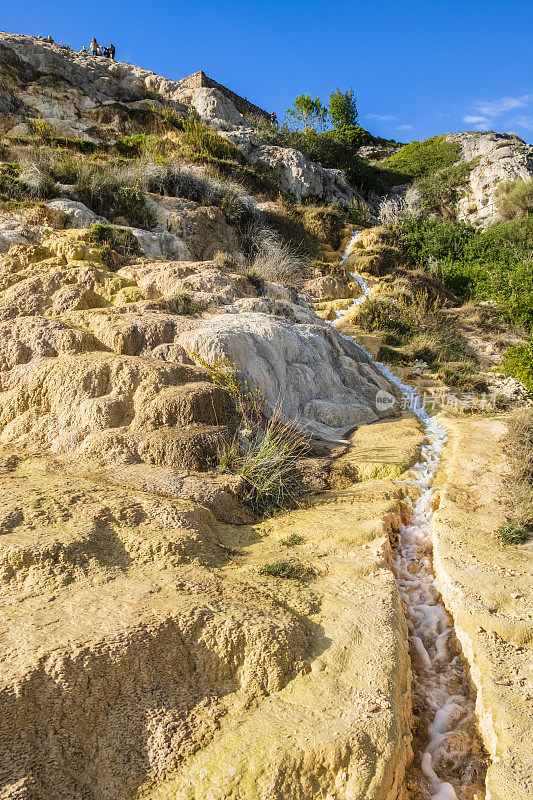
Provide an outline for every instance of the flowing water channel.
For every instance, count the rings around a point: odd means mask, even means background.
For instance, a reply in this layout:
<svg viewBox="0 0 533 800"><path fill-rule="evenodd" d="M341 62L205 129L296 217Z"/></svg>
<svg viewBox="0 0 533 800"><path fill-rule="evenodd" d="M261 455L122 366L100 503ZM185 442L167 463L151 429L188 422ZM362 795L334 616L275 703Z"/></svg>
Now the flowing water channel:
<svg viewBox="0 0 533 800"><path fill-rule="evenodd" d="M409 472L409 479L404 482L411 511L410 523L402 527L393 558L393 566L405 610L409 631L413 685L413 711L415 722L413 737L414 761L408 778L428 798L435 800L481 800L484 796L484 782L486 759L477 729L473 698L467 666L463 662L451 619L440 597L433 568L431 528L435 493L432 484L446 440L446 433L435 416L431 416L421 406L417 392L394 375L387 365L372 361L382 374L402 392L407 406L416 414L425 427L426 443L422 446L421 459ZM365 301L371 290L362 276L352 275L361 287L361 296L353 302L358 305ZM341 263L345 261L360 233L356 232L350 241ZM347 312L337 312L339 318Z"/></svg>

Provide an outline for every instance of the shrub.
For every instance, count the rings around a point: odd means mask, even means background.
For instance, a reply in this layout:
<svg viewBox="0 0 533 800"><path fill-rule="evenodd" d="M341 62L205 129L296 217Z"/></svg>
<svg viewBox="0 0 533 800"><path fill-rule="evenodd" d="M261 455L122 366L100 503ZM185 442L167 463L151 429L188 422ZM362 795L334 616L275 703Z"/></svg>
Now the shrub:
<svg viewBox="0 0 533 800"><path fill-rule="evenodd" d="M424 269L439 278L456 295L466 299L493 300L497 303L500 313L511 323L530 327L533 323L533 274L530 261L533 244L533 215L523 219L515 219L484 231L479 231L462 222L422 219L407 216L388 238L399 247L407 264Z"/></svg>
<svg viewBox="0 0 533 800"><path fill-rule="evenodd" d="M108 244L117 252L121 255L129 256L134 255L139 255L141 251L137 240L130 230L108 226L97 223L90 227L92 241L98 244Z"/></svg>
<svg viewBox="0 0 533 800"><path fill-rule="evenodd" d="M53 132L51 127L45 120L39 119L29 120L29 125L31 130L34 135L41 139L45 140L49 140L53 137Z"/></svg>
<svg viewBox="0 0 533 800"><path fill-rule="evenodd" d="M451 363L442 366L437 373L438 376L446 385L458 388L467 392L477 392L484 393L488 391L488 386L485 379L478 375L478 367L472 363L463 363L455 364Z"/></svg>
<svg viewBox="0 0 533 800"><path fill-rule="evenodd" d="M198 119L190 118L183 123L183 131L181 139L189 149L189 154L197 160L207 160L211 157L222 159L233 157L238 160L243 160L241 153L233 144L219 135L215 129L209 127Z"/></svg>
<svg viewBox="0 0 533 800"><path fill-rule="evenodd" d="M127 157L138 157L156 154L161 145L161 140L156 136L151 134L147 135L138 133L133 135L123 137L115 142L115 147L119 153Z"/></svg>
<svg viewBox="0 0 533 800"><path fill-rule="evenodd" d="M237 373L235 363L226 358L209 361L196 352L190 353L209 373L214 383L224 389L230 395L243 422L251 427L256 426L261 415L260 408L262 400L260 393L251 389L248 384L247 380L241 380Z"/></svg>
<svg viewBox="0 0 533 800"><path fill-rule="evenodd" d="M443 135L430 138L421 142L416 140L404 146L401 150L394 154L383 164L384 168L397 174L407 180L412 180L434 174L438 171L453 164L458 161L461 155L461 145L457 142L448 141Z"/></svg>
<svg viewBox="0 0 533 800"><path fill-rule="evenodd" d="M505 351L503 360L502 369L505 374L520 380L529 391L533 393L533 338L530 338L526 344L509 348Z"/></svg>
<svg viewBox="0 0 533 800"><path fill-rule="evenodd" d="M219 471L237 474L243 478L243 498L255 512L261 513L273 509L281 509L295 503L300 483L299 462L309 452L309 437L293 423L284 420L277 406L269 419L265 420L261 412L262 398L259 392L251 389L246 380L241 380L237 374L236 366L227 359L219 359L212 362L206 360L197 353L191 354L209 373L213 381L229 393L241 418L242 430L246 435L246 445L242 444L237 435L232 442L223 446L219 453Z"/></svg>
<svg viewBox="0 0 533 800"><path fill-rule="evenodd" d="M497 191L498 201L497 205L499 213L505 220L509 220L517 218L524 218L533 213L533 178L526 181L520 180L506 181L500 184Z"/></svg>
<svg viewBox="0 0 533 800"><path fill-rule="evenodd" d="M160 106L153 105L151 109L154 115L163 121L167 125L172 128L183 129L183 124L184 116L174 108L166 105Z"/></svg>
<svg viewBox="0 0 533 800"><path fill-rule="evenodd" d="M262 139L271 144L279 145L283 145L283 138L279 126L271 121L271 119L266 117L262 114L246 114L246 120L249 125L255 129L255 130Z"/></svg>
<svg viewBox="0 0 533 800"><path fill-rule="evenodd" d="M500 526L498 534L503 543L511 545L523 544L528 541L530 534L522 528L516 525L509 523L507 523Z"/></svg>
<svg viewBox="0 0 533 800"><path fill-rule="evenodd" d="M182 292L165 299L162 304L167 311L174 314L191 317L205 310L205 305L186 292Z"/></svg>
<svg viewBox="0 0 533 800"><path fill-rule="evenodd" d="M244 481L243 499L257 512L263 512L269 508L285 508L295 503L300 483L299 462L309 451L309 437L293 424L282 420L279 410L275 411L271 418L260 426L255 427L251 443L244 453L236 450L234 443L222 450L220 460L224 470L240 475Z"/></svg>
<svg viewBox="0 0 533 800"><path fill-rule="evenodd" d="M0 202L4 203L19 202L28 199L28 192L26 187L20 179L22 170L19 164L3 163L0 166Z"/></svg>

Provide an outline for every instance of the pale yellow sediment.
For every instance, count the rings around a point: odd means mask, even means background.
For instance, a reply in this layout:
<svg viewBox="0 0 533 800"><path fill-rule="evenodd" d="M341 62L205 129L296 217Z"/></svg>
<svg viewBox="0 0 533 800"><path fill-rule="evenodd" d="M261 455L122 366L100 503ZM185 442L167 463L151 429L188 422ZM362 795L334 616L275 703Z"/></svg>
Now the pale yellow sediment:
<svg viewBox="0 0 533 800"><path fill-rule="evenodd" d="M506 469L501 440L506 429L505 418L459 418L441 417L449 433L449 442L443 455L437 480L440 485L433 525L434 567L442 597L453 618L456 632L470 667L470 673L477 690L476 710L483 739L493 762L486 773L487 800L525 800L533 797L533 568L533 552L526 547L503 546L496 532L507 517L503 487Z"/></svg>

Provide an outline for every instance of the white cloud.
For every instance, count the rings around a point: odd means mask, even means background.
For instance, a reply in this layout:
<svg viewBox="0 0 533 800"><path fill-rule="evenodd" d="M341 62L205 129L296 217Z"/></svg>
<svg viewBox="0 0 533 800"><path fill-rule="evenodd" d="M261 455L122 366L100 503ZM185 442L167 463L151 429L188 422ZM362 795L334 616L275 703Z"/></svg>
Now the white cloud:
<svg viewBox="0 0 533 800"><path fill-rule="evenodd" d="M401 125L396 127L396 130L412 130L413 128L413 126L409 124L403 124Z"/></svg>
<svg viewBox="0 0 533 800"><path fill-rule="evenodd" d="M486 116L467 115L463 117L463 121L468 124L472 124L481 125L485 126L489 124L489 120Z"/></svg>
<svg viewBox="0 0 533 800"><path fill-rule="evenodd" d="M491 101L480 101L475 105L476 110L485 116L492 117L496 117L517 108L526 107L533 99L533 93L515 97L504 97Z"/></svg>
<svg viewBox="0 0 533 800"><path fill-rule="evenodd" d="M509 120L509 124L514 126L528 130L533 130L533 116L525 115L520 115Z"/></svg>
<svg viewBox="0 0 533 800"><path fill-rule="evenodd" d="M367 113L369 114L365 114L366 118L373 119L381 121L390 121L394 119L394 117L389 115L384 115L371 113Z"/></svg>

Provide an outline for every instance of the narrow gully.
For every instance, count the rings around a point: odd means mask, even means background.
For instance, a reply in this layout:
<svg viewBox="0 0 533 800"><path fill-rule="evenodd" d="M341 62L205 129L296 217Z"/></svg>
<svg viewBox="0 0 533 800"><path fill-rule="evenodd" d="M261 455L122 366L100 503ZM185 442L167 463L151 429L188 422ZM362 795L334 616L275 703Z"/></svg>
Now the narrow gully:
<svg viewBox="0 0 533 800"><path fill-rule="evenodd" d="M433 800L481 800L485 796L484 783L487 761L477 728L474 698L467 665L462 658L451 619L441 599L433 570L431 530L435 491L432 484L446 440L446 430L421 405L417 391L394 375L389 367L372 359L373 363L387 379L401 391L408 407L417 415L425 428L426 442L422 447L421 459L410 471L408 480L403 481L406 489L406 501L411 508L410 523L402 526L393 556L393 567L405 610L409 633L412 673L414 729L413 734L414 759L407 781ZM351 274L361 287L361 296L354 301L354 306L363 303L372 291L362 276ZM359 230L353 235L340 264L347 259L356 240L362 234ZM333 325L344 315L339 311Z"/></svg>

